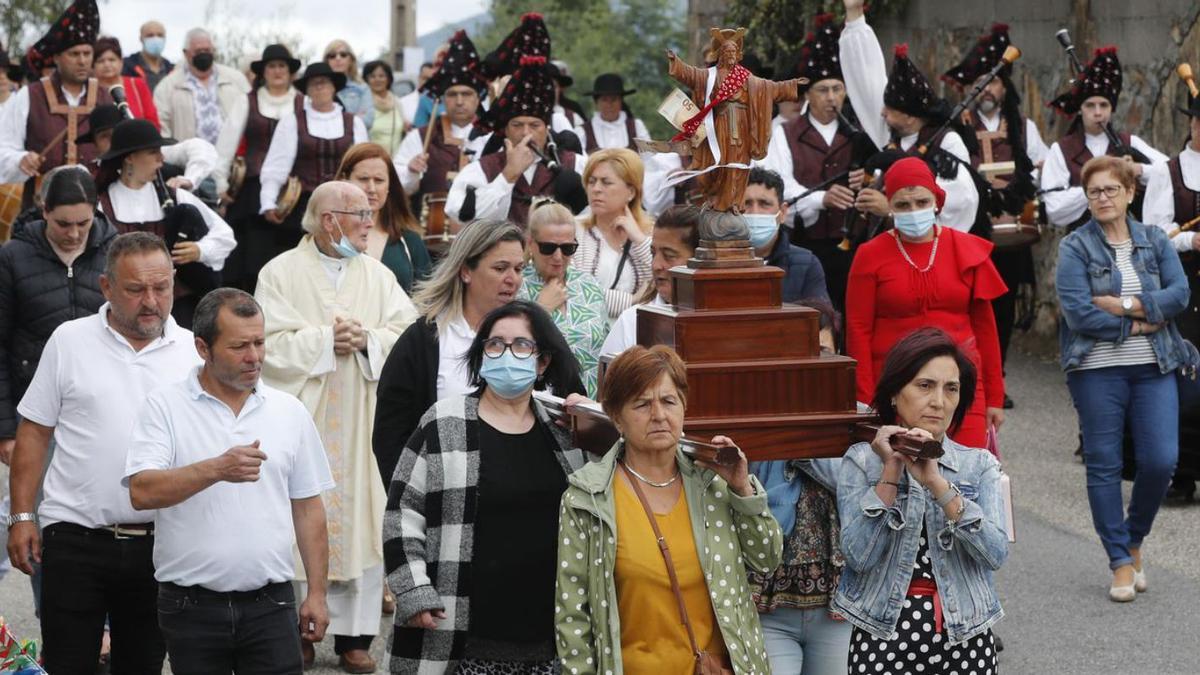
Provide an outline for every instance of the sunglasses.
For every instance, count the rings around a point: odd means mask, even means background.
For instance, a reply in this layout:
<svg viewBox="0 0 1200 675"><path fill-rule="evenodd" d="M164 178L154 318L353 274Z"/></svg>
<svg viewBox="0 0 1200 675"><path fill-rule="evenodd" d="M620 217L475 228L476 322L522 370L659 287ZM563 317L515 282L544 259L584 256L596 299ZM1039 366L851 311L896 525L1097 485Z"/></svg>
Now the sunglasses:
<svg viewBox="0 0 1200 675"><path fill-rule="evenodd" d="M336 57L341 58L349 58L352 56L350 52L346 51L338 51L336 52L330 52L325 55L326 60L332 59Z"/></svg>
<svg viewBox="0 0 1200 675"><path fill-rule="evenodd" d="M548 242L536 242L539 251L542 255L549 256L553 255L557 249L561 249L564 256L570 257L575 253L578 247L578 242L564 243L563 244Z"/></svg>

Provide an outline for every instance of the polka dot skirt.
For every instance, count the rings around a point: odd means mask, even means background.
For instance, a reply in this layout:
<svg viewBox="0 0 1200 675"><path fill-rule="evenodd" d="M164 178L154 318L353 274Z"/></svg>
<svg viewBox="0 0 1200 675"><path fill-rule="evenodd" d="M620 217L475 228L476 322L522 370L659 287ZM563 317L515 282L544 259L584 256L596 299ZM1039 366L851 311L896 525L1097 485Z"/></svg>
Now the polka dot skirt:
<svg viewBox="0 0 1200 675"><path fill-rule="evenodd" d="M848 675L995 675L997 671L997 657L993 636L990 630L959 644L950 644L944 635L936 632L933 596L914 596L906 598L894 631L888 640L882 640L857 628L853 628L848 663ZM923 531L913 573L914 579L933 579L932 569L926 538Z"/></svg>

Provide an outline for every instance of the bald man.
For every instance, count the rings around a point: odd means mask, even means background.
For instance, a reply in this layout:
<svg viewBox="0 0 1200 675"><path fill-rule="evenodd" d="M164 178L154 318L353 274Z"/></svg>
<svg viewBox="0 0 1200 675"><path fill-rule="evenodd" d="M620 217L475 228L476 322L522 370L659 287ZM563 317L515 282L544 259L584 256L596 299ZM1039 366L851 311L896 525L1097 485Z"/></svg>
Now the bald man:
<svg viewBox="0 0 1200 675"><path fill-rule="evenodd" d="M172 70L173 64L162 56L165 45L165 26L158 21L152 20L143 24L140 29L140 40L143 47L141 51L131 54L124 58L122 76L141 77L145 79L152 93L159 82Z"/></svg>
<svg viewBox="0 0 1200 675"><path fill-rule="evenodd" d="M379 374L396 340L418 315L390 269L365 253L373 215L364 192L351 183L327 182L315 188L301 223L306 234L296 247L277 256L261 269L255 293L266 318L266 358L262 376L266 384L297 396L313 416L338 484L325 497L329 536L328 607L335 650L346 672L374 672L375 666L368 649L378 629L383 593L382 522L387 496L370 446ZM306 664L313 658L312 644L303 642ZM302 584L302 596L310 589Z"/></svg>

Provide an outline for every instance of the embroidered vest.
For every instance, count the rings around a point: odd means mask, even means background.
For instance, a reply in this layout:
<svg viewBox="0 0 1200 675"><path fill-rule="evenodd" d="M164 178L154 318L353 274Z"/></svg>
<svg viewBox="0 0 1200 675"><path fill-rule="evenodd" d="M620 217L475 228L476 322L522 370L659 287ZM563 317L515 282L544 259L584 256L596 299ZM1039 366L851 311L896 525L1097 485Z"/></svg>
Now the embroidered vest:
<svg viewBox="0 0 1200 675"><path fill-rule="evenodd" d="M341 137L334 139L325 139L312 136L309 132L306 112L303 106L303 97L296 97L296 112L298 139L298 149L292 173L300 180L303 192L310 193L318 186L333 179L344 154L354 143L353 115L343 110L342 115L344 131Z"/></svg>
<svg viewBox="0 0 1200 675"><path fill-rule="evenodd" d="M248 95L249 105L249 111L244 136L246 147L244 158L246 166L246 178L257 178L260 174L262 165L265 160L278 120L262 115L259 108L257 91L253 91ZM302 99L300 95L296 95L296 99Z"/></svg>
<svg viewBox="0 0 1200 675"><path fill-rule="evenodd" d="M532 198L536 196L553 196L553 186L555 174L548 169L543 162L537 162L532 184L521 174L514 186L507 219L522 227L526 225ZM489 183L502 173L507 160L506 151L502 150L485 156L478 161ZM558 156L563 167L575 168L575 154L561 149Z"/></svg>
<svg viewBox="0 0 1200 675"><path fill-rule="evenodd" d="M596 152L601 149L598 145L591 119L586 119L583 124L586 140L586 144L585 151L589 154ZM626 112L625 121L625 128L627 135L627 144L625 147L636 152L637 148L634 141L636 133L635 117Z"/></svg>
<svg viewBox="0 0 1200 675"><path fill-rule="evenodd" d="M784 124L784 132L792 158L794 179L804 186L817 185L845 171L849 167L852 151L852 141L839 124L831 145L826 144L824 138L812 124L807 115L802 115ZM805 228L805 239L842 239L846 211L841 209L821 209L819 219L812 225Z"/></svg>

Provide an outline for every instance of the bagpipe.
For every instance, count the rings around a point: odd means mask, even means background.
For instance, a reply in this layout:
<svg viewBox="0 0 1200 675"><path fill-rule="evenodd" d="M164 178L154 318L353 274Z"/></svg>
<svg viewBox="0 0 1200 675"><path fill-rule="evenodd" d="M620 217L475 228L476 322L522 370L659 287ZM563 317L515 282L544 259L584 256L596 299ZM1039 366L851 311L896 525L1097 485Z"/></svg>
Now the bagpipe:
<svg viewBox="0 0 1200 675"><path fill-rule="evenodd" d="M537 159L537 163L544 165L553 177L551 197L568 208L577 216L588 206L587 194L582 182L582 177L571 167L564 166L561 162L558 147L563 144L580 155L578 139L570 129L559 132L547 129L547 140L543 150L531 144L528 146ZM475 190L469 187L460 211L460 220L465 223L475 219ZM499 132L494 132L480 153L480 157L499 151L503 148L504 136ZM519 197L514 194L514 199Z"/></svg>
<svg viewBox="0 0 1200 675"><path fill-rule="evenodd" d="M178 242L198 242L208 234L209 228L202 214L195 205L177 203L175 189L167 185L160 167L152 183L163 213L162 234L168 250L172 251ZM201 262L197 261L176 266L178 282L199 297L220 286L220 274ZM135 119L129 105L122 85L114 85L109 90L110 96L126 119Z"/></svg>

